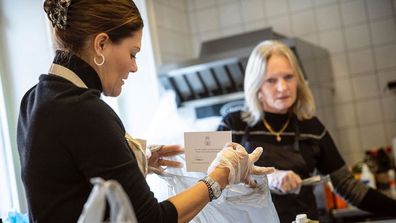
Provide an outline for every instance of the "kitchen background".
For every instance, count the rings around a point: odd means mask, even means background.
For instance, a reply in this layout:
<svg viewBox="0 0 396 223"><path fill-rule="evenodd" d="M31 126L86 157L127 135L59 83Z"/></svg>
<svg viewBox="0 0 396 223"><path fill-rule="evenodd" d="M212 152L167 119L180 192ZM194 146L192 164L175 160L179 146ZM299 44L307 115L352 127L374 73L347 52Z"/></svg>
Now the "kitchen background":
<svg viewBox="0 0 396 223"><path fill-rule="evenodd" d="M396 0L258 0L148 0L150 25L154 46L157 66L181 62L197 57L202 42L270 27L276 32L289 37L294 37L308 44L296 46L315 98L318 109L317 115L323 121L335 140L343 156L350 165L363 159L365 149L390 145L392 140L396 135L396 92L386 88L387 82L396 80Z"/></svg>
<svg viewBox="0 0 396 223"><path fill-rule="evenodd" d="M396 92L386 89L387 82L396 80L396 0L136 0L146 24L144 31L142 52L138 56L139 71L131 76L123 88L123 94L116 100L107 100L119 114L127 130L134 136L159 136L155 130L161 130L169 135L182 134L185 125L195 124L198 129L210 129L215 127L219 119L214 119L210 122L194 122L174 117L176 107L162 106L171 104L171 96L166 100L160 97L161 88L156 77L158 67L191 59L198 56L202 42L270 27L278 33L299 39L298 51L318 105L318 115L332 134L344 158L351 164L362 159L365 151L373 146L385 146L390 144L392 138L396 136ZM53 57L53 53L48 22L42 8L42 0L1 0L0 5L0 181L0 218L10 210L27 211L26 203L20 177L20 169L16 143L16 125L20 99L26 91L36 83L39 74L46 72ZM161 133L162 141L175 142L172 137ZM170 122L160 128L156 124L165 120ZM158 192L160 199L167 196L166 192ZM158 183L153 189L158 188L164 184Z"/></svg>

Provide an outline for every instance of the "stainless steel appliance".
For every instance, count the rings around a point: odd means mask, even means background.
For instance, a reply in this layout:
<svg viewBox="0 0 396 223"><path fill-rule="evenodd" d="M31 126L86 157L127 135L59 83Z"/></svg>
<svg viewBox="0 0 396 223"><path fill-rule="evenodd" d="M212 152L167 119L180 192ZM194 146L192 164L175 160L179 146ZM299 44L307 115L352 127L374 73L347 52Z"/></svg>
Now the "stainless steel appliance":
<svg viewBox="0 0 396 223"><path fill-rule="evenodd" d="M276 39L281 41L288 45L298 56L295 40L273 32L272 28L266 28L260 30L208 41L202 44L199 58L176 64L169 64L159 68L159 75L160 81L165 89L170 89L175 92L177 104L180 109L189 108L194 110L196 118L202 118L221 115L231 110L238 109L243 105L243 89L244 73L249 54L258 43L264 40Z"/></svg>

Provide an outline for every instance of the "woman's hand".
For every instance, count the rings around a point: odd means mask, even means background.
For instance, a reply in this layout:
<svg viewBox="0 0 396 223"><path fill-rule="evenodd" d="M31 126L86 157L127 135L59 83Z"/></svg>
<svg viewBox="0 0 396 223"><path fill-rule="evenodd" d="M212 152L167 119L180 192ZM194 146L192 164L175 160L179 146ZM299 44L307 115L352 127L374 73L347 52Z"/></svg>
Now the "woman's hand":
<svg viewBox="0 0 396 223"><path fill-rule="evenodd" d="M225 168L229 169L227 180L227 184L237 184L241 182L252 186L256 185L250 176L251 174L260 175L272 173L275 169L272 167L260 167L253 165L259 158L263 150L261 147L256 148L251 154L247 153L244 147L236 143L229 143L219 152L214 160L208 169L208 173L211 173L220 168Z"/></svg>
<svg viewBox="0 0 396 223"><path fill-rule="evenodd" d="M184 148L183 148L179 145L160 145L162 146L157 146L156 149L151 150L151 155L148 161L149 171L149 172L153 172L157 174L162 174L167 167L173 167L180 168L184 165L182 163L175 161L163 159L165 157L169 157L177 155L184 153Z"/></svg>
<svg viewBox="0 0 396 223"><path fill-rule="evenodd" d="M302 181L299 175L298 175L294 172L290 170L277 170L273 173L268 175L268 180L270 189L282 193L293 193L298 194L300 190Z"/></svg>

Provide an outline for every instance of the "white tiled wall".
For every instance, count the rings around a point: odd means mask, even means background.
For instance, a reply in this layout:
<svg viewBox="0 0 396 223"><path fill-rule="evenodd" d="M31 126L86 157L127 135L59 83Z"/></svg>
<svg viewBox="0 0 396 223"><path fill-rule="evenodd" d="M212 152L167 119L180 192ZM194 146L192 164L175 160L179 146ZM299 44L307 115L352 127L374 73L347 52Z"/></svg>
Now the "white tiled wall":
<svg viewBox="0 0 396 223"><path fill-rule="evenodd" d="M293 31L294 35L305 35L303 34L313 33L316 27L316 22L314 13L312 9L307 9L305 10L296 12L291 15L291 24L293 28Z"/></svg>
<svg viewBox="0 0 396 223"><path fill-rule="evenodd" d="M301 39L313 47L304 47L300 52L306 73L313 90L318 107L318 115L333 135L342 154L350 164L363 158L363 151L372 147L390 145L392 137L396 137L396 92L384 89L388 81L396 80L396 0L165 0L153 0L156 28L159 45L160 64L172 63L195 58L199 53L199 48L202 41L245 32L272 26L276 32Z"/></svg>
<svg viewBox="0 0 396 223"><path fill-rule="evenodd" d="M367 23L367 18L365 2L366 1L360 0L356 1L341 1L340 6L342 14L343 22L344 26L347 26L359 23Z"/></svg>
<svg viewBox="0 0 396 223"><path fill-rule="evenodd" d="M153 10L150 16L151 19L156 20L153 22L155 29L153 33L158 34L154 37L160 48L160 54L157 55L157 64L165 64L183 60L190 57L193 53L192 40L193 42L191 27L196 27L196 25L189 22L188 5L185 0L163 0L159 1L156 1L152 3Z"/></svg>
<svg viewBox="0 0 396 223"><path fill-rule="evenodd" d="M353 50L361 48L368 47L370 44L370 39L369 28L367 24L356 24L358 25L353 25L349 26L344 29L344 33L346 41L346 45L347 49Z"/></svg>

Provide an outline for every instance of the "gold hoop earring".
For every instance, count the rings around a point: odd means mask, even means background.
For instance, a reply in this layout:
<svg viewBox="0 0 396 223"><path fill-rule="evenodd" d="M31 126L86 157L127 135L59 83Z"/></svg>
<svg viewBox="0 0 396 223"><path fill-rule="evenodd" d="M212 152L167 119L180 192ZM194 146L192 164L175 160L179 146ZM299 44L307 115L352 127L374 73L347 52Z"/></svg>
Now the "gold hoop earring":
<svg viewBox="0 0 396 223"><path fill-rule="evenodd" d="M92 58L94 59L94 63L98 66L102 66L105 62L105 58L103 54L100 54L100 56L102 60L101 64L100 62L99 64L96 60L96 57Z"/></svg>

